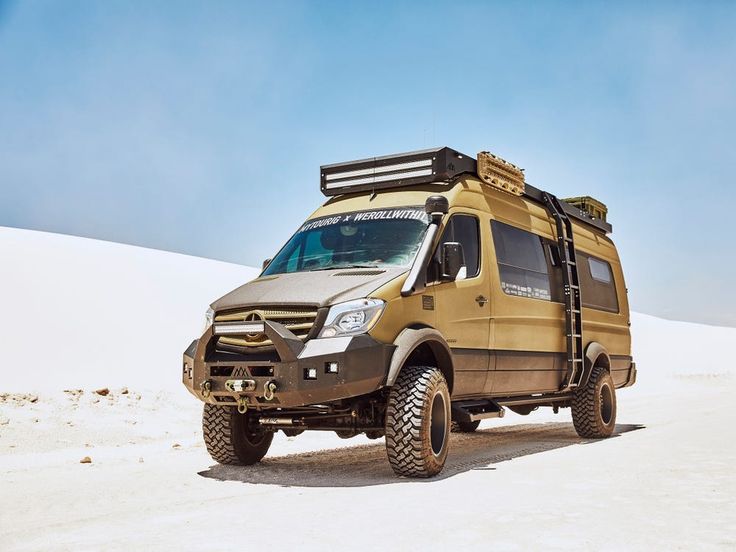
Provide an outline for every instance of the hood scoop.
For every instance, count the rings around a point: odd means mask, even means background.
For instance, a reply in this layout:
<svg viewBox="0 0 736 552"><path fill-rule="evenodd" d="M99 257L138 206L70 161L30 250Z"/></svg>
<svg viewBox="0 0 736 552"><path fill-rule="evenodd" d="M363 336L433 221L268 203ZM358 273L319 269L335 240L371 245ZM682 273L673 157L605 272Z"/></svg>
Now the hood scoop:
<svg viewBox="0 0 736 552"><path fill-rule="evenodd" d="M385 270L373 269L375 270L357 270L342 272L338 272L333 274L333 276L376 276L385 273Z"/></svg>

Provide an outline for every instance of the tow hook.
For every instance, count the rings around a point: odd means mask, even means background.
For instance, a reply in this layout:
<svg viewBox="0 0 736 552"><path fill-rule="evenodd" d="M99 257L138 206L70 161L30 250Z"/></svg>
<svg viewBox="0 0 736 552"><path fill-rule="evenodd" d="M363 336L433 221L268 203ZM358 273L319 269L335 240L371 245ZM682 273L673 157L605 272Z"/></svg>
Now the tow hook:
<svg viewBox="0 0 736 552"><path fill-rule="evenodd" d="M248 408L247 401L245 397L242 396L237 399L237 410L240 414L244 414L246 413Z"/></svg>
<svg viewBox="0 0 736 552"><path fill-rule="evenodd" d="M264 397L267 401L271 401L274 398L275 392L277 388L277 384L273 381L268 381L264 386Z"/></svg>
<svg viewBox="0 0 736 552"><path fill-rule="evenodd" d="M210 396L211 392L211 380L206 380L201 383L200 387L200 391L203 398L203 399L207 399Z"/></svg>

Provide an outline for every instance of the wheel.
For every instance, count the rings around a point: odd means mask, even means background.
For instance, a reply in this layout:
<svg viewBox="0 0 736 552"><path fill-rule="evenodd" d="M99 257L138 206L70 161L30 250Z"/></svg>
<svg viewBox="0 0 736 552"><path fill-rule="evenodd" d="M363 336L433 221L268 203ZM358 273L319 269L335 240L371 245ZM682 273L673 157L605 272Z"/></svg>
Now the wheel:
<svg viewBox="0 0 736 552"><path fill-rule="evenodd" d="M608 437L613 433L616 417L616 400L614 383L608 371L601 367L594 367L587 384L575 391L572 402L572 414L573 424L579 436L587 438L603 438Z"/></svg>
<svg viewBox="0 0 736 552"><path fill-rule="evenodd" d="M385 427L386 446L389 463L396 474L409 477L430 477L440 472L444 466L448 451L450 426L450 397L446 381L440 370L434 367L418 366L407 366L402 369L389 395Z"/></svg>
<svg viewBox="0 0 736 552"><path fill-rule="evenodd" d="M273 437L273 433L259 428L250 427L248 415L238 414L236 407L204 403L202 425L205 444L212 459L221 464L240 465L251 465L260 461L266 454L271 444Z"/></svg>
<svg viewBox="0 0 736 552"><path fill-rule="evenodd" d="M473 422L452 421L451 426L452 432L461 433L471 433L477 430L481 420L477 420Z"/></svg>

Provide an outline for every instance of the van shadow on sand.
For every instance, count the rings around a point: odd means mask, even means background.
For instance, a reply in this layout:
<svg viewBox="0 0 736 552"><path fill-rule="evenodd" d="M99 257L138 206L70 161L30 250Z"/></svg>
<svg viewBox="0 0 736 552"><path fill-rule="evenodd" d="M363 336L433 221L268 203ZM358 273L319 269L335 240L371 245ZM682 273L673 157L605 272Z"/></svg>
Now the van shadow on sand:
<svg viewBox="0 0 736 552"><path fill-rule="evenodd" d="M441 480L472 470L496 469L492 465L524 456L541 453L573 445L594 444L602 441L579 438L570 422L516 425L481 430L471 434L452 434L448 458L444 469L438 476L428 479L410 479L396 477L388 464L383 439L373 444L264 458L261 463L249 467L216 465L198 473L203 477L226 481L237 481L245 483L308 487L354 487L403 483L417 483ZM634 424L617 424L613 437L618 437L625 433L646 427Z"/></svg>

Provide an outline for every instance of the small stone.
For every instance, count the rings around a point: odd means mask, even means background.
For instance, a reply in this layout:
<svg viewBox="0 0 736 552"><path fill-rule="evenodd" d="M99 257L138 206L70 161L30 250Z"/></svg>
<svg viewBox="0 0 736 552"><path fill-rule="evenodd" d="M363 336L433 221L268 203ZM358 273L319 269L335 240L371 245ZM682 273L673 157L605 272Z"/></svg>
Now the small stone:
<svg viewBox="0 0 736 552"><path fill-rule="evenodd" d="M177 449L182 447L181 446L179 443L174 443L171 447Z"/></svg>
<svg viewBox="0 0 736 552"><path fill-rule="evenodd" d="M107 396L110 392L111 391L107 388L103 388L95 390L95 393L102 396Z"/></svg>
<svg viewBox="0 0 736 552"><path fill-rule="evenodd" d="M38 396L34 395L29 395L28 398L29 402L34 403L36 403L38 400Z"/></svg>
<svg viewBox="0 0 736 552"><path fill-rule="evenodd" d="M123 387L120 392L120 394L128 394L129 392L128 388L127 387Z"/></svg>
<svg viewBox="0 0 736 552"><path fill-rule="evenodd" d="M84 456L80 461L80 463L85 464L90 464L92 463L92 459L88 456Z"/></svg>
<svg viewBox="0 0 736 552"><path fill-rule="evenodd" d="M0 425L8 425L10 421L9 418L4 417L0 417Z"/></svg>

